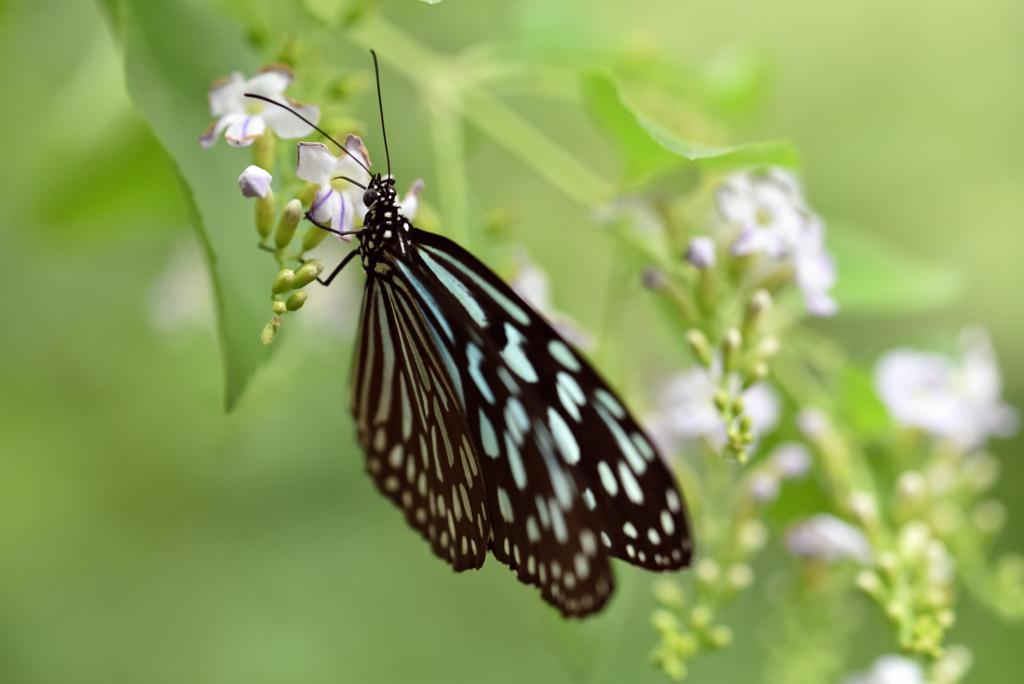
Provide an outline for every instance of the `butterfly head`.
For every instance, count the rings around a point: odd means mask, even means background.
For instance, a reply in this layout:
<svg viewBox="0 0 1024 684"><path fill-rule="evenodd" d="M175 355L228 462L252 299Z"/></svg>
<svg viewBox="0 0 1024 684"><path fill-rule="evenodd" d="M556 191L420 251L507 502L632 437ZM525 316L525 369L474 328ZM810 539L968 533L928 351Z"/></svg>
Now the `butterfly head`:
<svg viewBox="0 0 1024 684"><path fill-rule="evenodd" d="M398 196L394 188L394 181L392 177L383 178L378 174L371 178L363 196L363 202L368 212L375 213L379 210L391 210L400 211Z"/></svg>

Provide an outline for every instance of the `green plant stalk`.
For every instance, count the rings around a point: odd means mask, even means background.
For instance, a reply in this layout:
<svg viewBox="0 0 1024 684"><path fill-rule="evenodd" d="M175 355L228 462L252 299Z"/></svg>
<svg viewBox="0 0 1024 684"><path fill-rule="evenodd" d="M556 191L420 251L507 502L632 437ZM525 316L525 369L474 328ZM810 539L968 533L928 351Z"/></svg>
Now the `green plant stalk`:
<svg viewBox="0 0 1024 684"><path fill-rule="evenodd" d="M524 163L569 197L588 206L600 205L614 197L614 185L603 179L535 127L483 89L469 83L458 92L462 116L497 144ZM367 48L377 45L388 45L388 50L380 55L381 59L404 74L418 86L429 91L435 82L462 83L466 80L452 60L425 47L400 29L375 14L366 18L353 28L350 35L355 42Z"/></svg>

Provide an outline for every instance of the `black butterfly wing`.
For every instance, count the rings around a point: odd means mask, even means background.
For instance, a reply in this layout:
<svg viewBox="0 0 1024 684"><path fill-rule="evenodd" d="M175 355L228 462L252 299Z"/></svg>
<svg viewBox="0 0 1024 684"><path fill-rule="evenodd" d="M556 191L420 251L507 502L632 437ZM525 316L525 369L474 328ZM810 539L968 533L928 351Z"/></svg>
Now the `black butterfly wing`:
<svg viewBox="0 0 1024 684"><path fill-rule="evenodd" d="M567 615L581 616L599 609L613 590L608 554L653 570L674 570L688 565L692 549L686 515L673 475L602 379L560 337L551 326L473 256L444 237L415 230L416 257L399 263L424 306L423 314L445 332L437 340L455 360L464 393L465 416L475 437L488 492L493 537L491 547L495 556L518 571L519 580L541 586L544 597Z"/></svg>
<svg viewBox="0 0 1024 684"><path fill-rule="evenodd" d="M471 441L460 403L459 390L433 340L429 327L402 284L395 285L380 279L368 278L364 293L351 387L350 406L357 423L358 439L367 456L367 469L382 493L403 509L407 522L429 540L435 553L453 565L456 571L480 567L484 562L490 532L484 482L475 445Z"/></svg>

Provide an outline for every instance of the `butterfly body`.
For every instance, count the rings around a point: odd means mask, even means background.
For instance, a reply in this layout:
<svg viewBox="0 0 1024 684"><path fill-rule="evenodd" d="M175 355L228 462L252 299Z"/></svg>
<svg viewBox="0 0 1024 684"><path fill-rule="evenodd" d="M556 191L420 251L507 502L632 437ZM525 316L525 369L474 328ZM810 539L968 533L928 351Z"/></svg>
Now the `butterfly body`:
<svg viewBox="0 0 1024 684"><path fill-rule="evenodd" d="M654 571L676 570L688 565L693 549L683 501L670 469L611 390L585 360L567 344L549 324L480 261L448 239L416 229L404 217L391 180L372 177L364 196L367 209L358 249L366 277L350 400L368 470L381 492L403 510L407 521L429 541L435 553L459 571L482 566L488 551L515 571L520 581L540 587L544 598L567 616L580 617L601 609L615 587L609 560L612 555Z"/></svg>

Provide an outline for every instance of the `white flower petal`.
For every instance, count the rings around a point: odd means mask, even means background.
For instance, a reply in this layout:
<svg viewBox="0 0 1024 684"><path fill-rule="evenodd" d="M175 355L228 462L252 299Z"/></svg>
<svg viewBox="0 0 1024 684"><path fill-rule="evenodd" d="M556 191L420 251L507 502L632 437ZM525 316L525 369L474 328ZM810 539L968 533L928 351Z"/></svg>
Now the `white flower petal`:
<svg viewBox="0 0 1024 684"><path fill-rule="evenodd" d="M331 177L338 160L325 144L313 142L299 142L297 146L297 155L296 176L300 179L319 184L321 188L330 186Z"/></svg>
<svg viewBox="0 0 1024 684"><path fill-rule="evenodd" d="M845 678L843 684L928 684L922 666L915 661L896 655L886 655L877 659L869 672Z"/></svg>
<svg viewBox="0 0 1024 684"><path fill-rule="evenodd" d="M244 197L248 198L265 197L272 180L271 174L259 166L251 165L239 176L238 183Z"/></svg>
<svg viewBox="0 0 1024 684"><path fill-rule="evenodd" d="M272 98L281 94L291 83L294 78L290 68L282 64L272 64L264 67L252 78L245 83L246 92L252 93Z"/></svg>
<svg viewBox="0 0 1024 684"><path fill-rule="evenodd" d="M786 539L786 548L791 554L802 557L812 558L828 563L835 563L845 560L854 560L864 564L870 563L872 558L871 546L861 530L829 514L817 514L790 530Z"/></svg>
<svg viewBox="0 0 1024 684"><path fill-rule="evenodd" d="M282 139L292 139L307 136L313 131L313 127L286 109L268 103L261 114L269 127ZM285 105L310 121L314 124L319 122L320 112L318 106L294 102L283 96L278 96L270 98Z"/></svg>
<svg viewBox="0 0 1024 684"><path fill-rule="evenodd" d="M367 170L370 165L369 154L363 142L359 136L349 134L346 140L345 149L346 154L339 157L338 166L335 170L335 175L341 174L360 181L368 179L369 175Z"/></svg>
<svg viewBox="0 0 1024 684"><path fill-rule="evenodd" d="M774 448L769 457L776 471L782 479L789 480L801 478L809 472L812 462L810 453L806 446L797 442L784 442Z"/></svg>
<svg viewBox="0 0 1024 684"><path fill-rule="evenodd" d="M780 483L778 478L774 473L767 471L761 471L752 475L749 482L749 490L752 497L757 503L768 503L775 500L778 496L780 491Z"/></svg>
<svg viewBox="0 0 1024 684"><path fill-rule="evenodd" d="M264 133L266 126L262 117L258 115L244 116L239 117L230 124L225 132L225 138L230 145L238 147L251 145L254 141Z"/></svg>
<svg viewBox="0 0 1024 684"><path fill-rule="evenodd" d="M244 117L244 114L234 113L228 113L215 120L199 138L199 141L202 147L207 148L212 147L217 141L225 129L232 123Z"/></svg>
<svg viewBox="0 0 1024 684"><path fill-rule="evenodd" d="M219 117L229 112L236 112L244 110L245 106L244 92L246 83L243 75L236 71L227 77L219 79L212 84L208 97L211 115L215 117Z"/></svg>
<svg viewBox="0 0 1024 684"><path fill-rule="evenodd" d="M408 191L402 200L400 206L402 213L409 221L413 221L418 211L419 203L419 196L424 187L424 181L418 178L410 187Z"/></svg>

